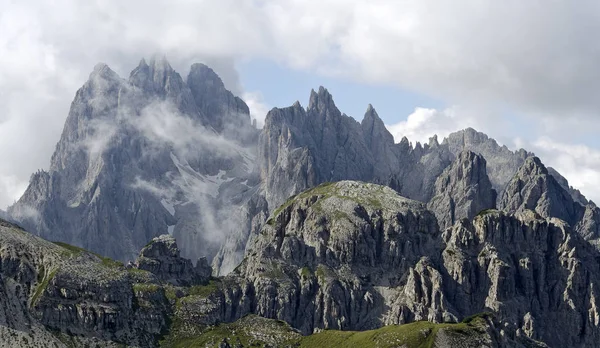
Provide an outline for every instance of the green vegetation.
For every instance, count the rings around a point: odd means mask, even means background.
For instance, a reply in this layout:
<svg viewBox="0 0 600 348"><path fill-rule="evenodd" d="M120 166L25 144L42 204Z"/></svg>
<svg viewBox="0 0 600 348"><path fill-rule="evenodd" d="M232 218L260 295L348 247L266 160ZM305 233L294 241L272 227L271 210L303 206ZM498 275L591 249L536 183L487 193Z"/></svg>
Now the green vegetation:
<svg viewBox="0 0 600 348"><path fill-rule="evenodd" d="M464 318L461 322L462 323L469 324L479 319L491 319L493 318L493 314L490 312L482 312L484 313L480 313L469 316Z"/></svg>
<svg viewBox="0 0 600 348"><path fill-rule="evenodd" d="M165 295L169 300L174 302L177 301L178 297L177 296L177 290L174 286L170 285L165 285L164 290L165 288Z"/></svg>
<svg viewBox="0 0 600 348"><path fill-rule="evenodd" d="M98 256L101 260L101 262L103 266L110 268L123 268L124 266L124 264L122 262L113 260L107 257L103 257L97 254L94 255Z"/></svg>
<svg viewBox="0 0 600 348"><path fill-rule="evenodd" d="M107 257L104 257L101 255L76 246L61 242L51 242L56 245L62 247L64 250L63 256L77 256L83 253L86 253L94 255L100 259L103 266L110 268L119 268L124 267L123 263L118 261L113 260Z"/></svg>
<svg viewBox="0 0 600 348"><path fill-rule="evenodd" d="M65 252L66 256L75 256L87 251L85 249L62 242L52 242L52 243L65 249Z"/></svg>
<svg viewBox="0 0 600 348"><path fill-rule="evenodd" d="M136 283L132 285L132 287L134 292L147 292L145 293L156 292L158 291L162 288L160 286L156 284L140 283Z"/></svg>
<svg viewBox="0 0 600 348"><path fill-rule="evenodd" d="M416 322L408 324L387 326L376 330L363 331L359 332L330 330L326 330L319 333L304 337L300 341L299 347L389 347L426 348L433 347L436 335L441 330L448 330L451 332L469 336L480 335L482 332L480 328L482 323L479 316L475 316L467 323L460 323L454 324L450 323L440 324L436 324L425 321Z"/></svg>
<svg viewBox="0 0 600 348"><path fill-rule="evenodd" d="M225 341L231 347L292 347L297 346L301 335L289 327L289 325L282 321L262 318L254 315L249 315L236 322L205 328L201 334L193 336L186 332L182 331L174 335L173 333L160 342L162 347L182 348L186 347L222 347Z"/></svg>
<svg viewBox="0 0 600 348"><path fill-rule="evenodd" d="M150 272L136 268L130 268L126 270L132 275L135 276L145 276L149 274L150 274Z"/></svg>
<svg viewBox="0 0 600 348"><path fill-rule="evenodd" d="M325 280L328 276L331 276L331 270L326 266L322 264L319 264L317 267L315 274L320 282Z"/></svg>
<svg viewBox="0 0 600 348"><path fill-rule="evenodd" d="M488 214L495 213L499 212L499 210L495 209L491 208L493 209L486 209L481 211L476 215L479 216L483 216Z"/></svg>
<svg viewBox="0 0 600 348"><path fill-rule="evenodd" d="M464 322L439 324L423 321L400 325L385 326L379 329L366 331L349 331L327 330L308 336L301 336L285 323L280 321L267 319L251 315L241 319L237 322L208 327L202 332L195 336L182 336L176 339L172 336L160 343L164 347L218 347L225 342L230 346L237 347L265 347L269 346L286 347L379 347L383 348L388 347L425 348L433 347L436 336L440 330L444 330L450 334L459 335L463 337L474 337L484 334L485 318L489 317L490 313L484 313L465 318Z"/></svg>
<svg viewBox="0 0 600 348"><path fill-rule="evenodd" d="M292 196L283 204L276 209L273 213L271 218L266 223L273 225L276 217L284 210L288 207L297 199L303 199L315 195L330 195L333 191L331 187L334 183L332 182L327 182L321 184L316 187L303 192L297 195Z"/></svg>
<svg viewBox="0 0 600 348"><path fill-rule="evenodd" d="M215 279L211 279L207 285L202 285L194 286L189 289L189 296L194 296L207 297L219 290L219 287L220 281Z"/></svg>
<svg viewBox="0 0 600 348"><path fill-rule="evenodd" d="M304 278L310 278L312 274L311 269L307 267L303 267L301 270L301 277Z"/></svg>
<svg viewBox="0 0 600 348"><path fill-rule="evenodd" d="M265 265L265 271L261 274L265 277L272 279L279 279L286 278L286 274L283 269L281 264L277 262L271 261L270 263L266 264Z"/></svg>
<svg viewBox="0 0 600 348"><path fill-rule="evenodd" d="M30 306L32 307L36 305L38 300L46 289L49 283L55 276L58 270L59 269L55 269L45 274L45 270L42 266L38 274L38 282L33 296L31 299Z"/></svg>
<svg viewBox="0 0 600 348"><path fill-rule="evenodd" d="M334 211L333 214L333 220L336 221L347 220L351 222L352 222L351 218L350 217L346 212L340 211Z"/></svg>
<svg viewBox="0 0 600 348"><path fill-rule="evenodd" d="M348 196L342 195L337 192L333 182L326 182L318 186L291 197L283 204L276 209L266 223L274 226L277 216L297 200L301 200L313 196L321 196L325 198L335 196L340 198L354 201L364 206L368 206L378 210L384 209L380 195L385 194L383 186L377 188L377 189L372 195L362 196ZM351 221L350 217L344 212L334 212L333 219L347 219ZM316 210L319 211L323 210L320 200L311 206Z"/></svg>

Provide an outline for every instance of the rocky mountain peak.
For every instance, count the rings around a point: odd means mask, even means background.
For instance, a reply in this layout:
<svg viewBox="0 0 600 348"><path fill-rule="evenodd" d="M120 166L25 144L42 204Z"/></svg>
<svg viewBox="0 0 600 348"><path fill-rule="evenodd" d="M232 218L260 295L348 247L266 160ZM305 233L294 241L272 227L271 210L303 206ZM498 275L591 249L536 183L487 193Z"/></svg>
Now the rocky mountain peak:
<svg viewBox="0 0 600 348"><path fill-rule="evenodd" d="M429 138L429 142L428 145L431 149L432 148L439 146L439 143L437 135L433 135L435 136Z"/></svg>
<svg viewBox="0 0 600 348"><path fill-rule="evenodd" d="M322 86L321 85L316 93L313 88L310 93L309 104L307 110L310 111L323 112L331 108L336 108L332 96L327 89Z"/></svg>
<svg viewBox="0 0 600 348"><path fill-rule="evenodd" d="M361 123L361 126L368 146L372 146L374 142L379 142L383 143L387 145L394 145L394 139L392 135L386 127L373 106L369 103L367 110Z"/></svg>
<svg viewBox="0 0 600 348"><path fill-rule="evenodd" d="M89 78L91 80L95 78L100 77L107 80L118 79L119 79L119 77L107 64L103 63L99 63L94 66Z"/></svg>
<svg viewBox="0 0 600 348"><path fill-rule="evenodd" d="M224 89L225 86L222 80L219 76L213 69L202 63L194 63L191 67L187 79L188 84L191 86L197 87L200 85L210 86L219 89Z"/></svg>
<svg viewBox="0 0 600 348"><path fill-rule="evenodd" d="M162 235L152 239L141 251L139 256L135 263L135 267L142 270L148 271L156 275L160 280L168 282L175 285L182 285L187 286L207 283L211 275L212 271L206 259L202 258L197 261L196 265L192 265L191 260L180 257L180 251L177 245L175 238L169 235Z"/></svg>
<svg viewBox="0 0 600 348"><path fill-rule="evenodd" d="M587 205L590 201L578 190L570 186L566 178L561 175L558 171L551 167L547 167L548 173L553 176L562 187L569 192L574 200L582 205Z"/></svg>
<svg viewBox="0 0 600 348"><path fill-rule="evenodd" d="M247 140L248 134L253 132L249 129L252 128L249 108L244 101L225 88L223 81L214 70L201 63L197 63L192 65L186 80L187 85L191 91L196 106L202 115L205 124L220 133L223 133L231 138ZM254 139L253 133L249 138Z"/></svg>
<svg viewBox="0 0 600 348"><path fill-rule="evenodd" d="M527 157L533 156L533 154L525 151L511 151L505 146L501 146L493 139L489 138L486 134L479 132L472 128L468 128L451 134L441 143L448 147L449 151L456 156L465 149L467 149L482 155L486 159L490 180L494 188L498 192L502 192L509 181L511 180L517 169L521 167Z"/></svg>
<svg viewBox="0 0 600 348"><path fill-rule="evenodd" d="M548 175L548 170L538 157L533 156L526 159L525 163L523 165L515 175L522 177L542 175Z"/></svg>
<svg viewBox="0 0 600 348"><path fill-rule="evenodd" d="M496 191L494 190L487 174L486 160L480 155L468 150L463 150L448 168L445 169L435 182L435 195L428 204L428 208L435 212L439 224L441 228L447 228L463 218L471 219L484 210L494 208L496 201Z"/></svg>
<svg viewBox="0 0 600 348"><path fill-rule="evenodd" d="M447 139L449 143L456 144L460 144L464 147L472 146L478 144L484 143L490 139L485 133L479 132L472 128L468 126L466 129L456 132L450 134Z"/></svg>
<svg viewBox="0 0 600 348"><path fill-rule="evenodd" d="M574 226L580 218L582 208L580 204L575 202L571 196L557 181L550 173L538 157L529 157L519 169L511 180L507 185L498 204L500 209L510 212L516 212L528 209L533 210L545 218L555 217L566 221Z"/></svg>
<svg viewBox="0 0 600 348"><path fill-rule="evenodd" d="M107 96L116 94L123 83L123 81L106 63L98 63L91 72L87 81L77 93L76 99L87 99L91 101L95 101L97 106L101 106L100 100L104 100Z"/></svg>
<svg viewBox="0 0 600 348"><path fill-rule="evenodd" d="M165 56L153 56L147 64L143 58L139 64L130 74L129 81L132 85L137 87L146 93L163 97L169 96L174 99L175 94L180 94L183 88L183 80L179 74L171 67Z"/></svg>
<svg viewBox="0 0 600 348"><path fill-rule="evenodd" d="M245 103L228 91L209 68L197 64L191 73L204 71L206 81L192 78L189 87L164 57L154 57L149 60L142 59L127 80L120 78L104 64L97 65L86 83L79 89L71 106L60 140L52 157L50 170L46 176L33 176L26 192L10 210L30 230L44 237L80 246L123 261L134 259L140 250L152 237L170 232L181 238L184 229L202 240L204 226L194 201L205 203L203 210L215 213L221 185L225 183L230 187L240 184L232 181L234 177L245 176L251 170L258 130L252 129L248 108ZM186 256L211 255L206 240L193 247L181 249ZM223 138L221 145L200 150L199 134ZM173 128L160 135L155 132L165 124ZM172 133L184 133L182 142L174 141ZM175 205L188 203L183 212ZM191 129L177 130L182 124Z"/></svg>

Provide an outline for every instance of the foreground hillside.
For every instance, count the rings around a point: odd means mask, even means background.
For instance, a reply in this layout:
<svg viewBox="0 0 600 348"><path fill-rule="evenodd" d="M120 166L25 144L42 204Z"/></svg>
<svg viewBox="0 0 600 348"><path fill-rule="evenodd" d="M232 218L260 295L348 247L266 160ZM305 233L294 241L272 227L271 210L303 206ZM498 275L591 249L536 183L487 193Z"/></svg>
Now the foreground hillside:
<svg viewBox="0 0 600 348"><path fill-rule="evenodd" d="M288 347L350 347L381 348L404 347L408 348L429 347L474 347L497 346L498 340L493 323L488 315L480 315L468 318L464 323L446 324L434 324L426 321L400 325L393 325L374 330L364 331L344 331L328 330L307 336L302 336L283 322L250 315L230 324L222 324L212 328L197 336L164 344L173 347ZM539 343L529 342L531 347L545 347Z"/></svg>
<svg viewBox="0 0 600 348"><path fill-rule="evenodd" d="M215 285L219 280L208 281L189 262L177 257L172 238L159 237L145 249L136 266L143 268L149 265L156 274L137 268L127 268L122 264L62 243L55 244L38 238L7 222L0 222L1 290L0 347L62 347L85 346L93 347L122 346L207 347L254 347L259 346L292 347L348 346L356 344L366 347L379 347L396 346L398 342L412 348L425 344L449 348L454 340L459 339L463 342L489 343L494 341L492 321L486 317L477 317L464 324L433 324L424 322L390 327L373 331L359 332L324 331L310 336L303 336L285 322L249 315L231 323L195 326L198 331L187 331L183 336L181 328L183 316L172 311L181 312L187 302L202 300L218 289ZM173 285L183 282L188 286ZM186 312L192 316L200 313Z"/></svg>
<svg viewBox="0 0 600 348"><path fill-rule="evenodd" d="M293 197L276 210L260 233L253 238L242 264L226 277L211 278L207 260L201 259L195 264L181 257L173 237L160 236L144 247L134 266L126 266L73 246L45 241L5 222L0 227L1 332L5 346L107 346L124 344L130 346L248 346L254 344L269 346L382 345L451 347L459 340L464 346L525 347L529 346L574 347L594 347L600 334L597 291L600 272L599 253L564 221L524 209L512 214L493 209L482 211L471 220L464 218L445 230L439 230L436 215L422 203L402 197L388 187L352 181L324 184ZM466 319L484 311L490 315Z"/></svg>

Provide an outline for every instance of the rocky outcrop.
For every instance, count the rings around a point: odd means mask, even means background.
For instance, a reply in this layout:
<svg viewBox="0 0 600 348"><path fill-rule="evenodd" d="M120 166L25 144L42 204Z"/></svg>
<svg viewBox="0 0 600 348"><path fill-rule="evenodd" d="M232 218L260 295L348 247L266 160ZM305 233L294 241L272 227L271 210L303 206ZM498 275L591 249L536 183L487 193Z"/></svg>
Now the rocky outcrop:
<svg viewBox="0 0 600 348"><path fill-rule="evenodd" d="M177 286L188 286L208 283L212 270L205 258L200 258L194 266L189 259L185 259L180 256L180 251L177 245L175 238L169 235L162 235L153 239L150 243L141 250L140 255L134 264L136 268L147 271L154 274L159 279Z"/></svg>
<svg viewBox="0 0 600 348"><path fill-rule="evenodd" d="M567 224L557 218L545 218L530 210L522 209L515 216L489 208L470 220L464 218L440 234L433 215L420 203L402 198L387 187L347 181L322 185L296 196L277 209L254 241L241 265L210 295L189 305L196 313L205 311L204 321L216 316L223 321L233 321L249 313L282 320L306 333L321 329L361 330L421 320L444 322L460 320L474 313L491 311L499 322L495 334L510 340L533 340L546 342L551 346L593 347L600 332L600 317L597 311L599 299L595 293L600 277L600 261L596 250Z"/></svg>
<svg viewBox="0 0 600 348"><path fill-rule="evenodd" d="M9 210L9 215L28 229L42 237L74 244L123 261L134 259L141 248L152 238L167 233L172 234L180 242L182 255L194 259L204 255L211 261L217 274L227 273L241 261L246 247L256 236L269 214L290 196L325 182L351 179L387 185L410 199L427 202L434 196L436 179L464 148L484 155L488 162L488 173L495 188L501 185L505 177L513 174L524 152L515 153L500 147L491 139L470 129L455 133L441 143L434 136L427 144L411 143L405 137L397 145L372 105L368 107L361 124L343 114L336 106L330 93L323 87L311 92L308 108L304 108L297 103L290 107L270 110L261 133L251 126L248 106L228 90L215 72L204 64L193 64L187 78L182 78L163 57L155 57L147 62L142 59L127 79L121 78L105 64L98 64L75 97L49 169L33 175L27 191Z"/></svg>
<svg viewBox="0 0 600 348"><path fill-rule="evenodd" d="M584 206L590 203L584 195L580 191L569 185L569 183L566 178L561 175L558 171L551 167L547 167L548 173L555 178L555 179L565 190L569 192L574 201Z"/></svg>
<svg viewBox="0 0 600 348"><path fill-rule="evenodd" d="M130 272L122 264L103 258L79 248L65 244L55 244L29 234L15 225L0 221L0 321L0 341L7 346L38 347L54 346L58 347L91 345L114 346L125 344L132 346L155 346L158 338L168 327L168 319L171 312L170 304L155 277L145 271Z"/></svg>
<svg viewBox="0 0 600 348"><path fill-rule="evenodd" d="M499 202L499 209L509 212L516 212L526 210L532 210L546 218L555 217L563 220L574 226L581 217L581 205L575 202L567 191L558 183L554 177L549 174L546 168L537 157L529 157L506 187Z"/></svg>
<svg viewBox="0 0 600 348"><path fill-rule="evenodd" d="M444 273L449 277L445 285L445 293L458 312L465 313L471 311L490 310L512 326L517 334L546 342L551 346L562 347L593 347L600 333L600 317L597 310L600 299L595 290L598 286L600 266L597 252L565 223L555 218L545 219L535 212L528 210L512 215L497 211L489 211L475 218L472 222L465 220L445 232L442 237L446 245L443 254Z"/></svg>
<svg viewBox="0 0 600 348"><path fill-rule="evenodd" d="M600 285L600 258L597 251L566 223L556 218L545 218L531 210L521 209L514 215L489 208L470 220L465 217L441 232L435 217L422 203L401 197L389 187L352 181L323 184L293 197L277 209L251 243L243 262L229 276L188 288L180 279L190 279L195 273L190 261L181 260L174 239L167 236L156 238L140 255L141 264L148 265L153 273L138 269L127 269L122 265L72 246L49 243L8 224L0 232L0 280L3 285L2 307L11 311L3 316L12 330L28 325L44 335L51 331L76 339L144 346L156 345L159 336L174 345L195 337L209 337L215 325L234 322L250 314L284 321L305 335L325 329L363 330L424 320L436 323L469 322L473 313L490 312L491 319L481 325L480 336L461 339L439 326L429 338L442 346L473 341L513 347L544 346L535 341L543 341L552 346L594 347L600 334L599 299L595 291ZM479 156L465 152L464 157L476 161Z"/></svg>
<svg viewBox="0 0 600 348"><path fill-rule="evenodd" d="M521 167L527 158L533 156L533 154L522 149L513 152L505 146L500 146L495 140L490 138L485 134L477 131L472 128L466 128L464 130L450 134L441 144L448 147L450 152L456 156L464 150L469 150L482 156L486 159L487 165L487 170L494 189L498 192L502 192L507 184L512 178L517 170Z"/></svg>
<svg viewBox="0 0 600 348"><path fill-rule="evenodd" d="M246 259L233 273L233 277L243 277L253 298L244 302L255 305L247 309L259 315L284 320L305 334L321 328L362 330L380 327L388 299L380 287L392 289L398 287L414 265L425 255L435 255L438 230L435 218L421 203L403 198L387 187L349 181L343 181L332 184L323 184L296 197L276 211L248 250ZM404 313L399 322L406 322L413 318L439 320L451 318L442 299L437 308L411 310L403 307Z"/></svg>
<svg viewBox="0 0 600 348"><path fill-rule="evenodd" d="M480 212L487 209L495 208L496 200L496 193L487 175L486 164L486 160L481 156L467 150L465 150L459 154L457 158L450 167L446 168L436 181L435 190L436 194L428 204L428 209L435 212L439 224L442 229L452 226L456 222L464 218L471 219Z"/></svg>
<svg viewBox="0 0 600 348"><path fill-rule="evenodd" d="M249 199L244 193L259 183L249 178L254 162L257 131L251 126L248 108L241 100L227 91L216 73L204 65L194 65L186 81L172 68L164 57L156 57L148 62L142 60L127 79L123 79L104 64L97 65L87 81L77 92L51 162L49 171L40 171L32 176L29 187L16 204L9 208L9 214L29 230L47 239L66 242L124 261L135 259L140 249L152 238L170 232L181 241L183 255L194 259L205 255L211 260L232 227L215 223Z"/></svg>

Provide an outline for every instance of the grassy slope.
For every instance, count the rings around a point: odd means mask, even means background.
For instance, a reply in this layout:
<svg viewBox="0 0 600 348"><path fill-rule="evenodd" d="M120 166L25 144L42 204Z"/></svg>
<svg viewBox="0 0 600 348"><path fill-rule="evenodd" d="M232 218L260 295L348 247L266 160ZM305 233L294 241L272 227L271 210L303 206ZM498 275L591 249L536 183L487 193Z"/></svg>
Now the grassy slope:
<svg viewBox="0 0 600 348"><path fill-rule="evenodd" d="M302 336L283 322L250 315L234 323L218 325L210 328L200 335L195 337L189 337L164 345L166 347L218 347L223 341L234 347L341 347L376 347L381 348L390 347L423 348L432 347L437 333L441 330L445 330L465 336L476 336L484 334L485 320L480 316L474 316L465 322L454 324L436 324L424 321L401 325L393 325L374 330L364 331L349 331L327 330L308 336Z"/></svg>

